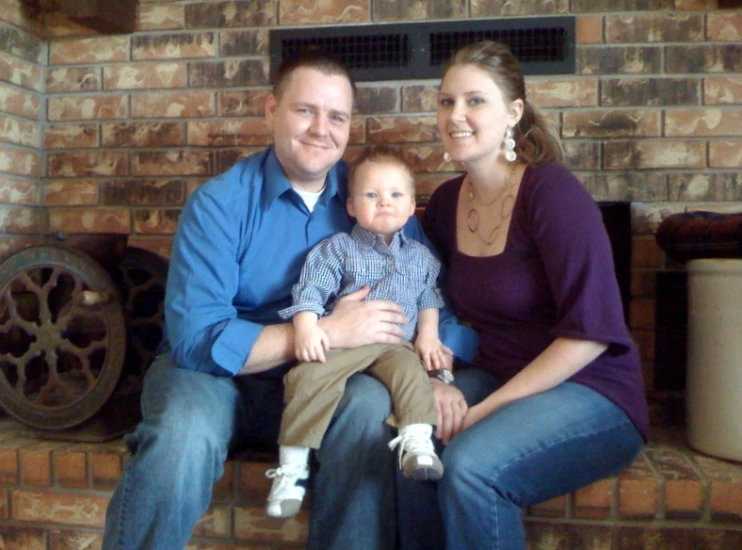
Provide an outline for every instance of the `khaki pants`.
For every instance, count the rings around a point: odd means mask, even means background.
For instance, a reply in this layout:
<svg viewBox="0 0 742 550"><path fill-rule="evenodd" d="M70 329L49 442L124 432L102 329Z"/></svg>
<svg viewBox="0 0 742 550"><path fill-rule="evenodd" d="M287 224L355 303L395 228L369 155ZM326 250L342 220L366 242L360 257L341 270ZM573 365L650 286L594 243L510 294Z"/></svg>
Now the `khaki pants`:
<svg viewBox="0 0 742 550"><path fill-rule="evenodd" d="M394 423L400 427L410 424L423 423L435 425L437 421L431 384L422 363L409 343L395 345L375 344L349 349L332 350L326 353L326 363L312 362L300 363L284 376L284 399L286 407L283 413L278 443L282 445L319 448L324 435L345 389L346 380L356 372L366 371L381 381L390 391L393 404Z"/></svg>

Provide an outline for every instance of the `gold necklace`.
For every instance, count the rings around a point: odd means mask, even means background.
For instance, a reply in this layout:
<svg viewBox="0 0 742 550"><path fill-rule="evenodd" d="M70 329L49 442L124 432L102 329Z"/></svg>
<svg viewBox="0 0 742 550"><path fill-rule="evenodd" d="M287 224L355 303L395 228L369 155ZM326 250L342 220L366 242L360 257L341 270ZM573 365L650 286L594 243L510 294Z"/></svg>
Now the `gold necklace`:
<svg viewBox="0 0 742 550"><path fill-rule="evenodd" d="M476 207L473 203L476 201L472 184L470 178L467 178L468 188L468 199L470 206L467 216L467 227L470 232L478 237L482 243L491 246L496 240L499 235L502 224L511 216L514 209L514 193L512 190L505 194L513 185L513 181L514 163L511 163L502 189L498 195L493 200L488 203L479 203L484 207L490 206L496 202L505 195L502 201L500 209L500 221L495 225L486 238L483 237L480 231L480 214ZM509 210L506 210L506 206L509 206Z"/></svg>

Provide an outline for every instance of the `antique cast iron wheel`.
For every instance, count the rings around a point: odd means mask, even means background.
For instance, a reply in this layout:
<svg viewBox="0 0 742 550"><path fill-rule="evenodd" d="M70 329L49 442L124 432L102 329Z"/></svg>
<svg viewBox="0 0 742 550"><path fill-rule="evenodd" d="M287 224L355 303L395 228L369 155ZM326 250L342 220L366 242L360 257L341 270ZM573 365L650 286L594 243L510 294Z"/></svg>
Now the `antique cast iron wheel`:
<svg viewBox="0 0 742 550"><path fill-rule="evenodd" d="M76 426L93 416L111 396L119 379L124 359L126 333L117 287L104 269L85 253L68 247L40 245L20 250L0 264L0 404L15 418L33 427L50 430L60 430Z"/></svg>

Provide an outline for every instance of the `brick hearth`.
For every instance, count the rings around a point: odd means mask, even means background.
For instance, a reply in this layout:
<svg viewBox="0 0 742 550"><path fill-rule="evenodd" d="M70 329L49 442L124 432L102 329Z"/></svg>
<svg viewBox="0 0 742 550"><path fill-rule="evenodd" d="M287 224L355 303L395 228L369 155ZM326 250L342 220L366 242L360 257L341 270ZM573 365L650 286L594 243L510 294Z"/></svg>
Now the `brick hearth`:
<svg viewBox="0 0 742 550"><path fill-rule="evenodd" d="M530 508L527 513L530 550L739 550L742 546L742 464L708 457L688 449L683 442L682 430L660 418L653 430L652 441L634 464L615 478L603 480L574 493ZM0 436L0 540L3 550L92 550L100 548L105 509L128 454L121 439L99 444L67 443L21 437L6 429ZM188 550L285 550L301 547L307 531L307 511L292 520L282 521L265 518L262 505L270 484L263 474L270 465L266 456L227 461L224 478L215 485L213 504L196 528Z"/></svg>

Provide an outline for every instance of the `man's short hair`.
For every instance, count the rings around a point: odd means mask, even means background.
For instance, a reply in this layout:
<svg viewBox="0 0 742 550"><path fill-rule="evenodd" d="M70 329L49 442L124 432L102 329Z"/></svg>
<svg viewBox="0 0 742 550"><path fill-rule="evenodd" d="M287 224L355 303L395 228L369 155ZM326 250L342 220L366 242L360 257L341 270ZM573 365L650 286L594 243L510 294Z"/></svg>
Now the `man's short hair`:
<svg viewBox="0 0 742 550"><path fill-rule="evenodd" d="M410 165L404 157L396 150L384 145L373 145L367 147L357 156L350 162L348 177L348 185L350 192L354 183L356 173L360 166L367 162L384 163L394 164L404 169L407 173L409 177L412 194L414 197L415 189L415 175Z"/></svg>
<svg viewBox="0 0 742 550"><path fill-rule="evenodd" d="M299 68L309 68L314 69L326 75L336 75L343 76L349 81L354 99L356 94L356 87L355 82L346 65L337 57L318 48L312 47L301 50L296 54L283 59L272 78L272 92L278 101L286 88L294 71Z"/></svg>

